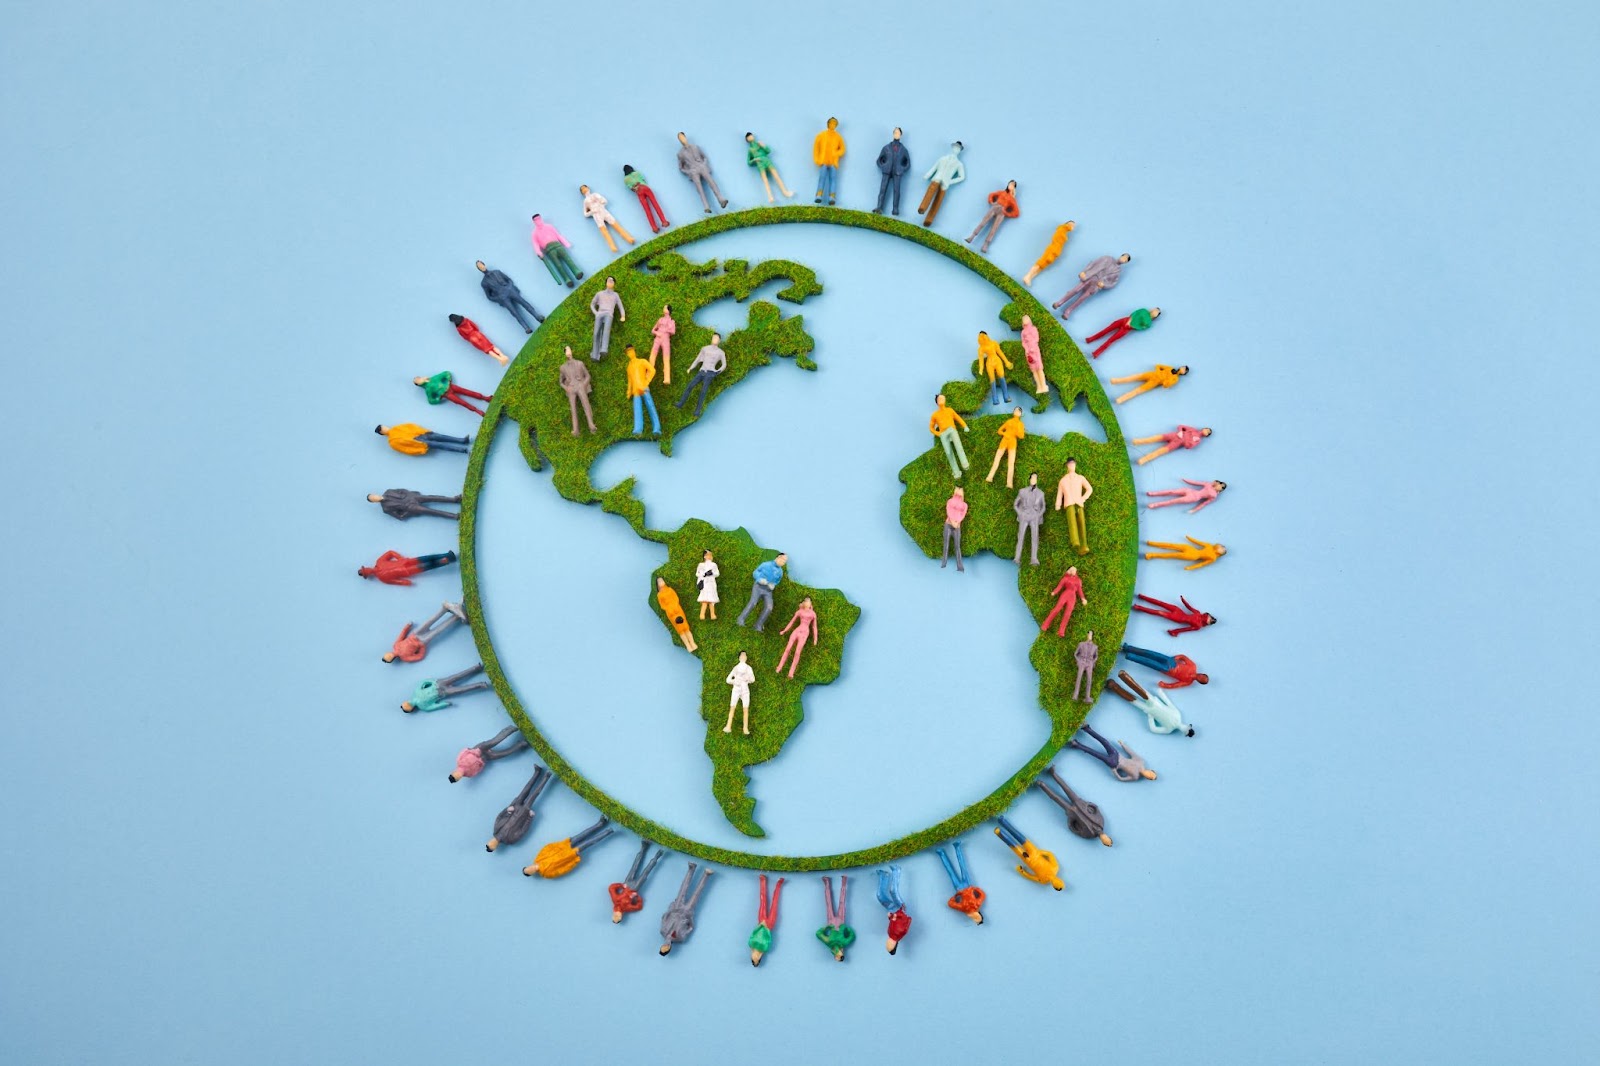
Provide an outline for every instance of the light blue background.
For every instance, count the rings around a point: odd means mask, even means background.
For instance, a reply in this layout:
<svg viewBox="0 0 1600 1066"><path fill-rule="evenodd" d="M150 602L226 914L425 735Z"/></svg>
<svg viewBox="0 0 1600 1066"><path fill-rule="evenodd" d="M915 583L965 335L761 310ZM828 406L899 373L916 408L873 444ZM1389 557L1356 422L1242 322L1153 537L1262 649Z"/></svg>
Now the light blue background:
<svg viewBox="0 0 1600 1066"><path fill-rule="evenodd" d="M767 9L346 7L287 3L237 11L210 5L11 5L0 42L8 414L4 738L0 746L0 1060L24 1062L508 1059L700 1062L729 1050L780 1062L884 1053L927 1062L1048 1055L1070 1061L1592 1061L1597 1054L1595 717L1585 675L1597 634L1581 551L1598 515L1582 440L1597 379L1581 316L1593 291L1594 13L1540 3L1464 13L1455 5L1013 7L981 16L943 5ZM480 843L529 766L525 758L455 787L442 781L455 751L498 728L492 699L411 720L394 709L421 668L383 668L375 658L398 624L456 588L453 573L404 591L357 584L349 570L385 548L437 550L451 530L385 519L360 496L393 485L440 489L460 476L451 456L404 461L370 434L378 419L468 427L468 417L422 408L408 377L448 366L476 386L499 372L454 337L442 315L460 308L509 345L510 319L480 298L472 258L503 264L542 308L556 293L526 249L526 215L542 209L570 234L586 267L602 261L571 187L590 179L634 223L617 168L640 166L677 222L697 209L671 165L674 130L690 129L740 204L756 195L736 153L746 128L769 140L792 187L808 192L807 141L830 112L850 141L843 198L867 206L874 149L899 123L920 168L960 136L972 179L946 202L940 230L964 236L983 192L1018 177L1024 213L995 242L994 260L1022 272L1062 217L1079 220L1066 263L1121 249L1136 255L1123 287L1074 318L1075 336L1140 302L1168 309L1156 331L1114 349L1106 373L1172 357L1196 368L1177 392L1129 404L1124 426L1149 433L1178 417L1219 428L1200 452L1141 470L1142 488L1189 473L1227 478L1230 496L1192 521L1161 511L1147 530L1218 535L1236 554L1202 574L1145 570L1142 588L1189 593L1224 624L1182 643L1218 680L1181 701L1203 730L1193 741L1143 734L1125 707L1100 710L1163 774L1154 785L1119 786L1075 754L1061 764L1108 812L1116 848L1082 845L1035 796L1015 816L1060 852L1071 888L1059 898L1009 875L993 840L969 836L992 922L975 930L944 910L944 876L928 855L907 863L916 930L891 960L865 879L851 890L861 945L842 968L809 939L821 913L813 877L788 886L775 955L755 974L739 960L755 912L752 875L718 873L691 943L662 962L651 945L682 860L658 869L646 912L612 929L600 895L633 850L619 838L566 880L531 884ZM666 461L638 464L659 523L698 505L792 550L808 581L845 586L906 545L893 520L893 471L918 447L926 400L988 311L983 293L919 251L807 231L738 246L812 261L829 291L803 309L819 338L817 375L774 365ZM937 816L1036 744L1007 642L972 640L936 661L978 697L934 719L864 660L756 781L784 840L848 847ZM527 514L528 591L655 640L645 664L668 661L630 583L584 541L603 516L546 507L508 471L490 491L509 522ZM601 780L667 805L685 828L718 829L670 706L642 733L591 714L577 681L542 679ZM780 494L742 500L692 479L741 477L766 413L798 424L850 418L866 453L845 499ZM1005 568L984 559L959 589L979 618L1010 610ZM555 788L531 838L578 829L592 812ZM892 650L894 605L871 601L861 644ZM871 315L870 287L927 318L903 330ZM826 508L868 540L829 548ZM470 652L456 635L426 665L452 666ZM1047 300L1064 288L1065 264L1037 283ZM563 554L581 573L532 567ZM813 466L845 461L831 441Z"/></svg>

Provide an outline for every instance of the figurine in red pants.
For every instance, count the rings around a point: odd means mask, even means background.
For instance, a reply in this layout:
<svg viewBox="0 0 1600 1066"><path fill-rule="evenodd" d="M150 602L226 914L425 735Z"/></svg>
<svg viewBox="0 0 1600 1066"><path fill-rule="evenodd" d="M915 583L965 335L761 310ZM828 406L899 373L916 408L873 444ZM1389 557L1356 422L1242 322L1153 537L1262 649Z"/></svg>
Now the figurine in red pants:
<svg viewBox="0 0 1600 1066"><path fill-rule="evenodd" d="M1092 352L1092 357L1097 358L1112 345L1132 332L1148 329L1161 314L1159 306L1148 309L1140 308L1125 317L1113 321L1108 326L1096 333L1086 337L1086 343L1091 343L1106 338L1102 344Z"/></svg>
<svg viewBox="0 0 1600 1066"><path fill-rule="evenodd" d="M1157 616L1166 620L1179 623L1178 627L1168 630L1168 635L1174 637L1182 633L1198 631L1203 628L1216 624L1217 619L1214 615L1194 609L1184 597L1180 597L1181 607L1140 594L1136 599L1157 606L1151 607L1136 603L1133 610Z"/></svg>
<svg viewBox="0 0 1600 1066"><path fill-rule="evenodd" d="M479 350L489 355L504 366L508 361L507 356L483 334L474 321L459 314L450 314L448 319L455 327L460 336Z"/></svg>
<svg viewBox="0 0 1600 1066"><path fill-rule="evenodd" d="M666 218L659 202L650 186L646 177L630 165L623 165L624 186L633 191L638 199L653 233L659 232L661 228L670 227L670 223Z"/></svg>
<svg viewBox="0 0 1600 1066"><path fill-rule="evenodd" d="M446 401L454 403L482 417L486 412L471 403L467 402L467 397L489 403L493 397L466 388L455 383L450 371L442 371L430 377L419 376L414 378L414 384L423 389L429 405L437 405Z"/></svg>
<svg viewBox="0 0 1600 1066"><path fill-rule="evenodd" d="M1052 621L1059 613L1060 617L1058 636L1064 637L1076 606L1080 603L1087 606L1087 600L1083 593L1083 585L1075 566L1070 566L1051 593L1059 598L1041 625L1041 631L1047 631Z"/></svg>
<svg viewBox="0 0 1600 1066"><path fill-rule="evenodd" d="M410 578L424 572L454 563L457 557L454 551L408 558L391 549L379 556L372 567L358 567L358 576L369 579L376 579L384 584L409 586L413 584Z"/></svg>

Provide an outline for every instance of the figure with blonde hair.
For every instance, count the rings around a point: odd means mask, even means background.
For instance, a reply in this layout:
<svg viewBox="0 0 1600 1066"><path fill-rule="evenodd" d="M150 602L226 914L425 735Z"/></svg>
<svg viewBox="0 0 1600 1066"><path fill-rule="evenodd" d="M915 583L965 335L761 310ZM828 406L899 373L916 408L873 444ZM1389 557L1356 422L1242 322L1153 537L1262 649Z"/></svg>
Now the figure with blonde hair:
<svg viewBox="0 0 1600 1066"><path fill-rule="evenodd" d="M1226 547L1219 543L1204 542L1190 536L1186 536L1187 545L1182 543L1145 541L1146 546L1163 550L1156 552L1148 552L1143 555L1146 560L1157 559L1172 559L1190 562L1184 569L1188 571L1196 570L1211 565L1227 553Z"/></svg>
<svg viewBox="0 0 1600 1066"><path fill-rule="evenodd" d="M601 235L613 253L619 251L610 232L611 228L631 246L636 241L631 235L609 211L606 198L599 193L591 191L586 184L578 187L583 199L582 214L592 219L596 224Z"/></svg>
<svg viewBox="0 0 1600 1066"><path fill-rule="evenodd" d="M992 483L1002 458L1007 461L1006 486L1012 489L1018 442L1026 436L1021 407L1014 407L1012 416L1003 423L997 431L1000 441L986 481Z"/></svg>

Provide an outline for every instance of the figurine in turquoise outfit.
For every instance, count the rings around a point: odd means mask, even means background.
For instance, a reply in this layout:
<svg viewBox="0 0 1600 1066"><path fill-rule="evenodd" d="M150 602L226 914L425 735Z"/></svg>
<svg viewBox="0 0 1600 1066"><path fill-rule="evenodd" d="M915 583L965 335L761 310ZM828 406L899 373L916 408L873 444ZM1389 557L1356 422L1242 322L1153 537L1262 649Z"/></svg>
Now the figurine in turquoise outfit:
<svg viewBox="0 0 1600 1066"><path fill-rule="evenodd" d="M841 875L837 904L834 897L831 877L822 877L825 899L826 923L816 931L817 938L827 947L836 961L844 962L846 949L854 943L856 936L854 929L846 923L848 875Z"/></svg>
<svg viewBox="0 0 1600 1066"><path fill-rule="evenodd" d="M432 712L451 706L451 697L462 695L470 692L487 690L493 687L487 679L481 678L471 683L463 683L465 679L484 672L484 665L480 662L449 676L437 679L425 679L417 685L411 699L401 703L401 709L409 714L417 711Z"/></svg>
<svg viewBox="0 0 1600 1066"><path fill-rule="evenodd" d="M771 149L764 143L758 140L752 132L746 132L745 139L747 146L747 163L750 167L755 168L760 176L769 203L775 202L772 192L771 182L775 181L779 189L785 197L792 198L794 193L785 186L780 174L771 159Z"/></svg>
<svg viewBox="0 0 1600 1066"><path fill-rule="evenodd" d="M1189 738L1195 735L1195 727L1184 723L1181 712L1165 692L1158 690L1153 694L1147 691L1126 671L1119 671L1120 684L1114 679L1108 679L1104 688L1130 703L1138 710L1145 714L1150 732L1162 734L1180 732Z"/></svg>

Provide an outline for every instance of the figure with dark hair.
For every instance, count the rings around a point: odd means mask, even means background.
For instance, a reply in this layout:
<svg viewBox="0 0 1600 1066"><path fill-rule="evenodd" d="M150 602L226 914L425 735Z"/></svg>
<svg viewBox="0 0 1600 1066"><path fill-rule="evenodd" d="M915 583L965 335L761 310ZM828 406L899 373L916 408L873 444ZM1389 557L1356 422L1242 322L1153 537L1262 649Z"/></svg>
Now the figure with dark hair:
<svg viewBox="0 0 1600 1066"><path fill-rule="evenodd" d="M391 449L402 454L417 456L426 455L431 448L451 451L470 452L470 437L458 437L434 432L412 422L392 425L377 424L374 432L386 438Z"/></svg>
<svg viewBox="0 0 1600 1066"><path fill-rule="evenodd" d="M671 226L645 176L630 165L623 165L623 178L625 187L634 192L645 214L652 233L658 233L660 229Z"/></svg>
<svg viewBox="0 0 1600 1066"><path fill-rule="evenodd" d="M462 407L481 417L485 414L483 410L468 402L468 398L488 402L492 400L492 396L480 393L456 384L450 371L443 371L431 376L418 376L413 379L415 385L423 389L429 405L437 405L447 401Z"/></svg>
<svg viewBox="0 0 1600 1066"><path fill-rule="evenodd" d="M903 179L911 164L909 152L902 143L902 129L896 126L892 132L891 139L880 151L875 164L881 175L879 192L874 213L883 214L891 190L892 194L892 214L899 216Z"/></svg>
<svg viewBox="0 0 1600 1066"><path fill-rule="evenodd" d="M524 317L524 310L541 324L545 319L532 304L527 301L511 278L499 269L489 269L481 259L474 264L483 275L480 282L483 292L490 301L508 310L529 335L534 331Z"/></svg>
<svg viewBox="0 0 1600 1066"><path fill-rule="evenodd" d="M713 871L708 868L701 874L697 885L694 880L699 865L691 861L677 895L668 907L661 920L660 929L663 942L659 950L660 955L667 956L675 945L687 940L694 930L695 911L702 893Z"/></svg>
<svg viewBox="0 0 1600 1066"><path fill-rule="evenodd" d="M775 202L772 192L771 182L775 181L779 189L785 197L792 198L794 193L786 187L775 165L771 159L771 150L765 143L758 140L752 132L747 132L744 138L747 144L747 165L758 170L769 203Z"/></svg>
<svg viewBox="0 0 1600 1066"><path fill-rule="evenodd" d="M1121 646L1121 653L1130 661L1171 677L1174 680L1158 682L1160 688L1167 689L1183 688L1195 683L1206 685L1209 681L1209 675L1199 671L1196 663L1186 655L1169 655L1151 650L1125 644Z"/></svg>
<svg viewBox="0 0 1600 1066"><path fill-rule="evenodd" d="M639 851L633 860L623 880L609 884L608 891L612 906L612 919L614 924L621 923L625 914L638 912L643 908L644 900L640 891L666 851L659 848L646 864L645 860L653 843L647 839L641 839Z"/></svg>
<svg viewBox="0 0 1600 1066"><path fill-rule="evenodd" d="M677 155L677 163L681 174L693 183L707 215L713 213L706 192L706 186L709 186L720 207L726 208L729 202L721 193L714 179L709 161L703 150L696 144L691 143L683 131L676 134L680 145Z"/></svg>
<svg viewBox="0 0 1600 1066"><path fill-rule="evenodd" d="M843 962L846 950L854 941L856 937L854 929L846 923L848 875L841 875L837 903L834 896L831 877L823 876L825 903L825 924L816 931L816 936L829 950L836 961Z"/></svg>
<svg viewBox="0 0 1600 1066"><path fill-rule="evenodd" d="M509 805L497 814L494 820L492 836L485 845L486 851L492 853L502 844L516 845L524 838L530 829L536 814L533 806L554 779L552 772L543 766L538 766L529 780Z"/></svg>
<svg viewBox="0 0 1600 1066"><path fill-rule="evenodd" d="M525 876L539 876L549 880L566 875L579 865L584 851L608 838L615 831L610 827L608 818L602 816L595 824L568 838L546 844L537 852L533 862L522 869Z"/></svg>
<svg viewBox="0 0 1600 1066"><path fill-rule="evenodd" d="M1181 711L1165 692L1148 693L1127 671L1119 671L1117 679L1108 679L1105 687L1115 695L1130 703L1146 716L1148 726L1151 732L1162 734L1180 732L1189 737L1195 736L1195 728L1183 721Z"/></svg>
<svg viewBox="0 0 1600 1066"><path fill-rule="evenodd" d="M410 557L404 556L398 552L391 550L380 555L372 566L358 567L358 576L367 579L375 579L385 584L409 586L414 583L409 579L429 570L437 569L455 562L457 557L454 551Z"/></svg>
<svg viewBox="0 0 1600 1066"><path fill-rule="evenodd" d="M1148 768L1142 758L1122 741L1118 741L1121 751L1086 723L1081 726L1081 732L1086 733L1099 745L1099 750L1087 746L1075 737L1068 741L1069 746L1101 761L1119 781L1132 782L1157 779L1156 773Z"/></svg>
<svg viewBox="0 0 1600 1066"><path fill-rule="evenodd" d="M474 347L495 359L504 366L509 359L480 329L472 320L459 314L449 314L448 318L460 336Z"/></svg>
<svg viewBox="0 0 1600 1066"><path fill-rule="evenodd" d="M1083 799L1074 792L1051 765L1046 770L1060 790L1052 789L1048 783L1042 779L1035 781L1036 786L1065 812L1069 830L1075 835L1088 840L1098 839L1105 846L1112 846L1113 841L1104 831L1105 819L1098 806Z"/></svg>
<svg viewBox="0 0 1600 1066"><path fill-rule="evenodd" d="M586 275L577 267L568 250L571 246L570 241L561 234L557 228L542 219L542 215L536 213L531 216L533 225L531 239L536 255L547 267L553 279L570 289Z"/></svg>
<svg viewBox="0 0 1600 1066"><path fill-rule="evenodd" d="M1091 296L1116 286L1120 280L1121 267L1131 261L1131 256L1124 252L1120 257L1100 256L1093 260L1077 276L1079 281L1059 299L1052 304L1052 308L1062 308L1062 319L1069 319L1071 312Z"/></svg>
<svg viewBox="0 0 1600 1066"><path fill-rule="evenodd" d="M404 713L413 713L417 711L431 712L451 706L451 697L475 691L491 690L491 684L487 679L481 678L474 682L464 683L465 679L483 673L484 667L481 662L440 679L426 679L418 683L410 700L404 701L399 705Z"/></svg>
<svg viewBox="0 0 1600 1066"><path fill-rule="evenodd" d="M410 489L388 489L381 494L368 494L367 501L379 504L385 514L403 521L412 517L425 515L458 520L459 514L429 507L430 503L446 503L461 504L461 495L448 496L423 494Z"/></svg>
<svg viewBox="0 0 1600 1066"><path fill-rule="evenodd" d="M594 317L591 360L599 360L607 353L614 320L621 322L626 322L626 309L617 290L615 277L609 276L605 278L604 288L591 297L590 310Z"/></svg>
<svg viewBox="0 0 1600 1066"><path fill-rule="evenodd" d="M1019 217L1020 213L1016 198L1017 182L1011 179L1004 188L990 193L987 199L989 206L978 225L965 241L970 244L987 225L989 229L979 251L987 253L1004 220Z"/></svg>
<svg viewBox="0 0 1600 1066"><path fill-rule="evenodd" d="M1157 616L1169 621L1179 623L1177 627L1167 630L1168 635L1174 637L1186 632L1194 632L1215 624L1217 620L1216 616L1193 608L1186 598L1180 596L1182 607L1141 594L1137 598L1132 610Z"/></svg>
<svg viewBox="0 0 1600 1066"><path fill-rule="evenodd" d="M580 403L591 434L597 432L590 399L593 387L591 374L586 365L576 359L571 346L567 344L564 348L564 358L559 368L559 384L569 400L573 436L580 435L578 414Z"/></svg>

